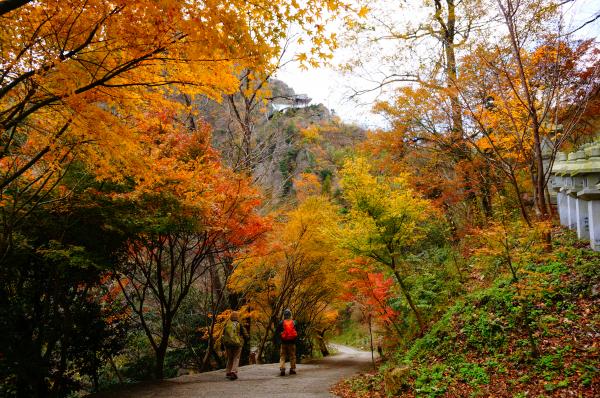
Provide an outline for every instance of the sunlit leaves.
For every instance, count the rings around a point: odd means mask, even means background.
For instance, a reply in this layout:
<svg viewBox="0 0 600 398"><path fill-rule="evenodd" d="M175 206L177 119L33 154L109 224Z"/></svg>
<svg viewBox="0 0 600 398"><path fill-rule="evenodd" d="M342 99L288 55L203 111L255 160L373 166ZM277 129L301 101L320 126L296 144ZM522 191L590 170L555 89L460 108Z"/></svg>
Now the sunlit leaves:
<svg viewBox="0 0 600 398"><path fill-rule="evenodd" d="M426 237L428 227L426 223L436 212L429 202L420 198L410 188L403 177L397 177L377 176L373 174L370 164L365 157L347 161L341 173L341 182L344 198L348 201L349 211L340 241L343 246L351 250L354 254L373 258L377 261L389 266L401 260L404 254Z"/></svg>
<svg viewBox="0 0 600 398"><path fill-rule="evenodd" d="M197 117L197 109L188 105L201 95L216 100L237 89L239 71L250 68L260 73L270 69L284 38L293 26L298 25L309 43L306 61L314 65L336 45L323 28L326 21L334 17L342 3L338 0L298 2L260 1L153 1L149 0L108 2L104 0L32 2L6 15L0 28L2 76L2 89L0 93L0 123L3 127L0 156L2 167L0 182L2 189L23 179L29 181L37 179L50 186L61 176L60 171L75 160L84 160L99 179L118 181L144 167L144 157L130 156L140 151L140 134L164 122L165 116L182 118Z"/></svg>
<svg viewBox="0 0 600 398"><path fill-rule="evenodd" d="M269 338L274 321L279 319L284 308L291 308L296 320L310 326L311 334L317 329L329 327L335 319L335 304L339 296L342 269L340 266L343 256L329 233L329 228L335 228L339 222L336 208L324 196L310 195L303 198L297 208L280 214L264 245L254 250L251 256L238 262L229 284L230 288L245 296L248 306L254 309L254 316L260 328L259 332L263 341Z"/></svg>

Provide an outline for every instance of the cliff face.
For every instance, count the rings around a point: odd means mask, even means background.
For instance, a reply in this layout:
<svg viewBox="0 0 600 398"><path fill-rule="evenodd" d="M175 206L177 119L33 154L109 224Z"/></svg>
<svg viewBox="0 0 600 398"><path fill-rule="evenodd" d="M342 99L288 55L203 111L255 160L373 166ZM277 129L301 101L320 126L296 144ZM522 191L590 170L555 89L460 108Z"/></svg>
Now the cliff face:
<svg viewBox="0 0 600 398"><path fill-rule="evenodd" d="M251 143L252 153L250 170L256 182L263 190L268 201L274 206L294 197L295 190L294 181L303 173L313 173L319 178L326 191L335 191L336 172L341 163L343 156L356 144L364 139L366 133L358 127L345 124L322 104L286 108L282 110L274 110L273 104L293 104L294 91L283 82L275 80L270 83L271 99L253 113L253 135ZM207 115L206 119L214 128L213 145L220 150L225 160L235 167L236 151L239 151L239 123L232 117L226 101L222 105L215 104L211 105L212 112Z"/></svg>

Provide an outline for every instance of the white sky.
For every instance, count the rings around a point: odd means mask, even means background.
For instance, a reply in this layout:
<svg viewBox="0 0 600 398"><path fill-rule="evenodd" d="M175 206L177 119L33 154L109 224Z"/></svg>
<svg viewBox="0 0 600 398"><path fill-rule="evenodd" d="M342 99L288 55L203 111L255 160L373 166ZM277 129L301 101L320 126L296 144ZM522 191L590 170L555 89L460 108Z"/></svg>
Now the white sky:
<svg viewBox="0 0 600 398"><path fill-rule="evenodd" d="M295 62L288 64L278 72L276 77L291 87L299 94L306 94L311 97L314 104L322 103L327 107L334 110L345 122L357 124L367 128L385 127L386 123L383 118L370 112L372 102L376 99L376 94L364 95L356 101L348 98L352 88L365 88L367 83L356 76L345 76L333 68L313 68L306 70L301 70ZM567 26L577 27L591 19L600 12L600 0L576 0L572 3L564 6L565 20ZM577 32L577 36L583 38L595 37L600 39L600 19ZM344 52L349 50L339 50L334 59L334 63L344 58Z"/></svg>

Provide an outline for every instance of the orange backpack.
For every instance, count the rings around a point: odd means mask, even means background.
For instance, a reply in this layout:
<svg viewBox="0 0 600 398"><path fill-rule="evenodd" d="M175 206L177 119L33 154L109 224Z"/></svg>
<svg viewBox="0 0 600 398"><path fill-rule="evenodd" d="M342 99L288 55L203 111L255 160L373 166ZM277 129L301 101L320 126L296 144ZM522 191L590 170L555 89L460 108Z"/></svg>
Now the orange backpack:
<svg viewBox="0 0 600 398"><path fill-rule="evenodd" d="M297 332L295 328L294 321L290 319L285 319L287 320L283 320L283 330L281 334L281 339L284 341L293 341L295 340L297 336Z"/></svg>

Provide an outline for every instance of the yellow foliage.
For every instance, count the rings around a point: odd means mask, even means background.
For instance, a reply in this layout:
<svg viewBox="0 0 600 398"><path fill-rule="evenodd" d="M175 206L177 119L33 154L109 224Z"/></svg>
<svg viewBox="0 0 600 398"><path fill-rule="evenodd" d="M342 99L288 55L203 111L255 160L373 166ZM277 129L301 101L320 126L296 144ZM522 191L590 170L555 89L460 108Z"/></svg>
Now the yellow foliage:
<svg viewBox="0 0 600 398"><path fill-rule="evenodd" d="M312 125L300 131L305 141L310 143L311 142L317 142L321 140L322 140L322 138L319 132L319 127L316 125Z"/></svg>
<svg viewBox="0 0 600 398"><path fill-rule="evenodd" d="M351 251L356 255L370 257L383 264L394 267L401 259L401 255L415 245L419 244L427 235L429 226L438 216L437 212L430 202L419 197L406 183L406 176L389 177L385 176L377 176L372 173L370 162L366 158L360 157L346 162L341 173L341 182L344 198L348 201L350 209L346 217L344 226L338 236L338 243Z"/></svg>
<svg viewBox="0 0 600 398"><path fill-rule="evenodd" d="M277 217L278 221L267 239L267 247L244 261L239 262L228 286L234 291L244 294L253 310L253 315L264 332L269 329L269 323L280 317L284 308L291 308L295 318L301 322L309 322L314 325L331 323L335 321L335 304L339 293L341 253L331 236L329 226L337 226L340 220L335 207L323 196L307 196L297 208L284 213Z"/></svg>
<svg viewBox="0 0 600 398"><path fill-rule="evenodd" d="M495 275L499 271L497 267L501 266L500 271L510 273L516 282L524 271L523 265L535 263L543 256L546 251L545 238L549 232L552 225L548 222L534 222L530 228L522 219L516 217L506 207L505 198L500 197L500 208L496 214L496 218L483 228L476 230L475 234L467 237L466 241L474 247L473 252L476 266L484 271Z"/></svg>

